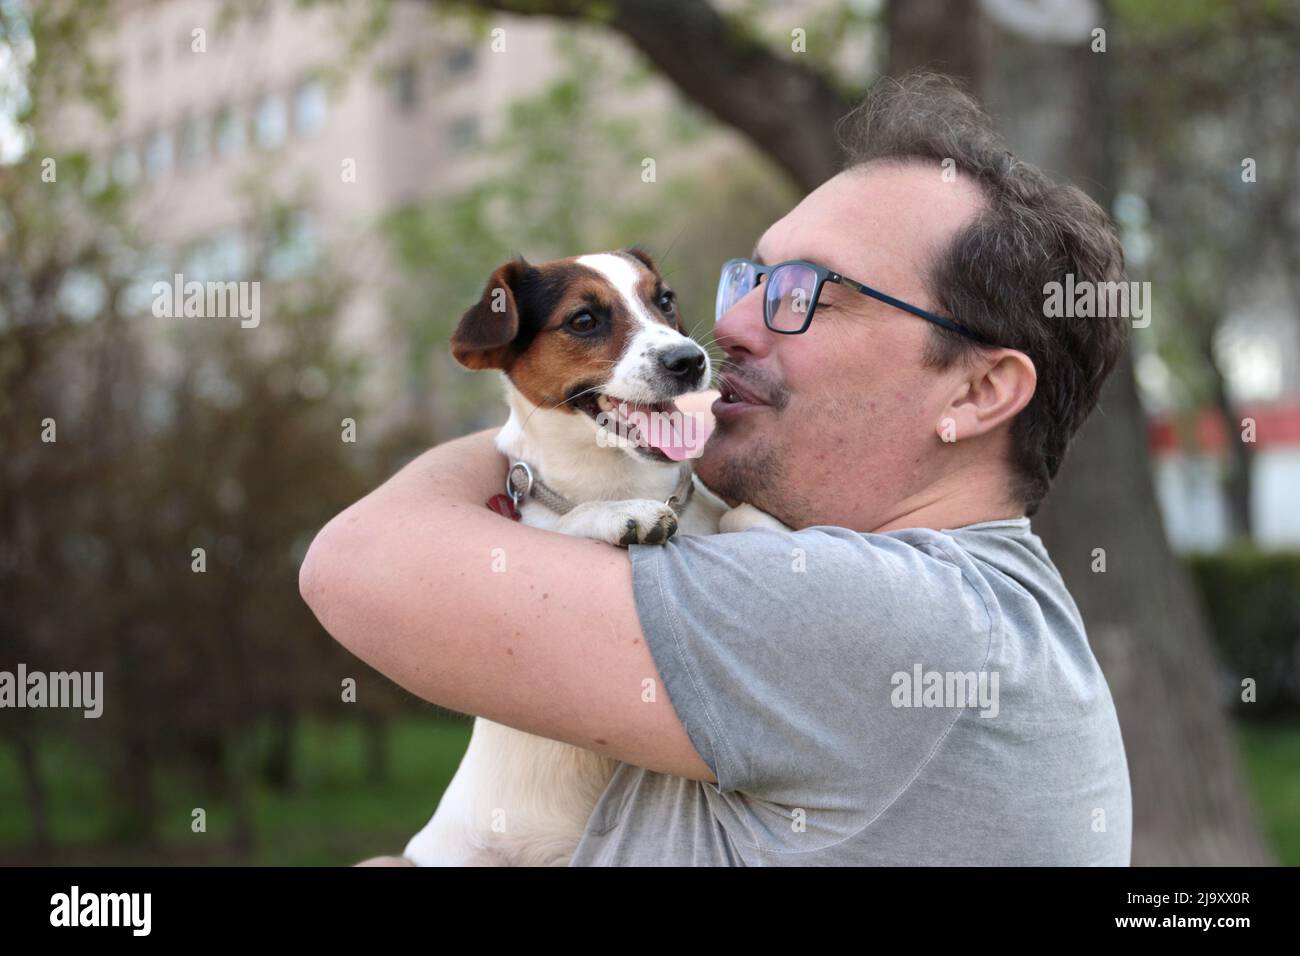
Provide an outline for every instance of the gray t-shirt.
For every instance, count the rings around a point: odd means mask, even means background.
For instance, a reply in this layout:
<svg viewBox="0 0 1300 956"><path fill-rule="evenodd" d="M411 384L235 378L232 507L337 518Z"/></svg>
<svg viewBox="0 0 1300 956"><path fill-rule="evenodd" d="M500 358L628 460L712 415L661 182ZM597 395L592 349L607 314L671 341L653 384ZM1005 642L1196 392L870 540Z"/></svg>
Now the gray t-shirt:
<svg viewBox="0 0 1300 956"><path fill-rule="evenodd" d="M1129 865L1132 809L1127 764L1111 694L1087 642L1079 613L1027 518L941 530L909 529L874 535L825 525L788 533L762 529L630 547L636 605L666 692L696 749L720 782L715 786L620 764L589 820L572 865Z"/></svg>

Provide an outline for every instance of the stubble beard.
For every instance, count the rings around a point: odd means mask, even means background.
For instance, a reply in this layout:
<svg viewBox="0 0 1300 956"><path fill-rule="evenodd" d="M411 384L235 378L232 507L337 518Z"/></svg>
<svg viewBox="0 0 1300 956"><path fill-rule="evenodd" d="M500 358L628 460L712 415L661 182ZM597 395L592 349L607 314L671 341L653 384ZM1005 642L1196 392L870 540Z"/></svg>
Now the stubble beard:
<svg viewBox="0 0 1300 956"><path fill-rule="evenodd" d="M719 424L716 437L725 439L736 448L727 448L726 453L706 451L697 468L697 473L708 487L733 507L740 503L748 503L793 527L798 527L798 516L804 513L803 496L789 485L788 453L780 442L755 436L747 442L737 442L726 424Z"/></svg>

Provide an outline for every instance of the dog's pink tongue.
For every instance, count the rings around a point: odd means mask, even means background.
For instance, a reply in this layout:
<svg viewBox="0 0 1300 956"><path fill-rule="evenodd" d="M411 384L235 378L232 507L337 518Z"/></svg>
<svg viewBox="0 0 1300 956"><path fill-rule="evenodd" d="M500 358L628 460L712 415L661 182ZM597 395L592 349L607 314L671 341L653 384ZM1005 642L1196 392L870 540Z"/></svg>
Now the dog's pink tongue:
<svg viewBox="0 0 1300 956"><path fill-rule="evenodd" d="M641 412L648 427L639 430L645 443L659 450L672 461L681 461L700 454L709 436L710 429L702 422L702 416L690 416L690 420L671 402L657 405L627 403L628 412Z"/></svg>

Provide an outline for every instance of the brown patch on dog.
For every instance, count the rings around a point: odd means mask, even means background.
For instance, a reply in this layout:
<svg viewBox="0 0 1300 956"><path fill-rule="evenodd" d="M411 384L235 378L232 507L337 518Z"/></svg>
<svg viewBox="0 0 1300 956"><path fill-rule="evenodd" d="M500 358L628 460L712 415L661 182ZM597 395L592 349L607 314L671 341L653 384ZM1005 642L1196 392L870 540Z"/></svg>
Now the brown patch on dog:
<svg viewBox="0 0 1300 956"><path fill-rule="evenodd" d="M538 333L529 346L517 355L507 372L514 386L534 404L545 407L557 407L570 398L576 386L586 387L607 380L612 369L622 355L635 328L635 319L617 292L601 274L589 268L566 261L561 268L557 264L541 268L553 270L549 281L563 275L560 294L549 303L549 314L540 320ZM565 331L564 326L572 316L586 310L606 322L605 332L580 338ZM566 411L574 411L570 406L564 405Z"/></svg>
<svg viewBox="0 0 1300 956"><path fill-rule="evenodd" d="M643 266L642 273L637 283L636 290L651 318L668 326L685 335L686 332L681 322L679 311L674 301L674 307L670 315L665 315L659 304L660 297L666 291L671 291L663 281L658 269L650 255L637 247L631 247L623 251L626 256L635 260Z"/></svg>

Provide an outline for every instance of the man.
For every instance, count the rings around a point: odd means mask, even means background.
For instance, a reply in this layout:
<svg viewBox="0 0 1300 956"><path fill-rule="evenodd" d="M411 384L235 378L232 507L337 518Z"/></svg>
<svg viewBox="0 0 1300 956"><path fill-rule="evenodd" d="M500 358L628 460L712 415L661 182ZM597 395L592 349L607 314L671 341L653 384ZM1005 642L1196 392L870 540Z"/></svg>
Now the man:
<svg viewBox="0 0 1300 956"><path fill-rule="evenodd" d="M761 236L752 259L727 266L715 339L730 360L698 475L731 504L748 502L796 530L764 529L622 549L508 523L482 505L501 486L505 467L486 432L438 446L327 525L302 567L302 592L327 629L358 656L424 699L615 757L622 762L589 822L574 864L1128 864L1132 815L1125 755L1110 694L1089 647L1076 608L1029 522L1124 347L1126 319L1045 317L1044 286L1073 273L1075 284L1123 279L1122 252L1106 214L1075 188L1055 184L1008 153L975 103L941 77L915 76L887 86L851 118L850 164ZM817 293L798 307L766 289L811 277ZM491 549L503 548L511 574L483 573ZM795 260L813 272L773 274L770 267Z"/></svg>

